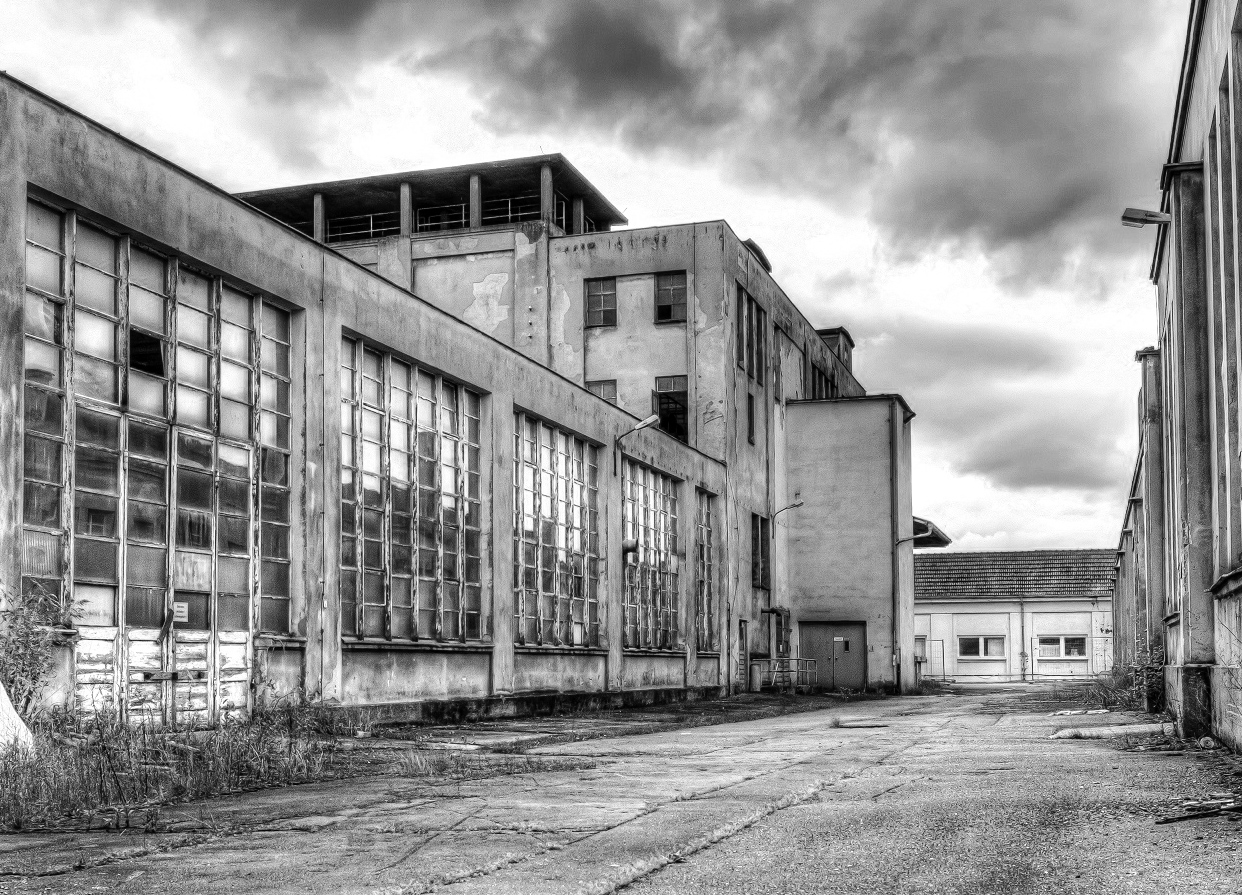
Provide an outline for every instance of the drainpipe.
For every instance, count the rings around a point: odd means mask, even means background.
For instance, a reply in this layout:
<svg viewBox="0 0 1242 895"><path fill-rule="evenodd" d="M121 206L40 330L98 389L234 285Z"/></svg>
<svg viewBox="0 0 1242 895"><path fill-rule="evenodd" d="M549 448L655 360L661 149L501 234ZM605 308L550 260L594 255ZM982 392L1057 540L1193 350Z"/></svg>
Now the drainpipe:
<svg viewBox="0 0 1242 895"><path fill-rule="evenodd" d="M1025 630L1025 607L1023 598L1020 595L1019 600L1020 622L1020 648L1019 655L1020 661L1021 679L1023 683L1027 681L1028 656L1027 652Z"/></svg>
<svg viewBox="0 0 1242 895"><path fill-rule="evenodd" d="M900 572L899 553L900 545L904 539L900 538L899 519L898 479L899 475L897 459L897 418L895 401L890 398L889 407L890 500L891 556L891 603L892 607L891 628L891 639L893 654L893 665L896 689L899 694L902 690L901 683L900 647L898 643L899 583Z"/></svg>

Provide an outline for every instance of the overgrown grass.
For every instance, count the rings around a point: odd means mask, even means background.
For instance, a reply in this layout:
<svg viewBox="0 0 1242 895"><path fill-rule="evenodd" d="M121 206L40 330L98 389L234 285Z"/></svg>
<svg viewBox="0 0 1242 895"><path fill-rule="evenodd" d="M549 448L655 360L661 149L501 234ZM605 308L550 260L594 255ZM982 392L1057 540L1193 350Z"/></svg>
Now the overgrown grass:
<svg viewBox="0 0 1242 895"><path fill-rule="evenodd" d="M227 721L208 731L140 723L123 723L113 715L82 717L62 715L42 719L34 725L35 748L0 750L0 829L15 831L36 828L88 826L106 809L116 827L129 826L129 814L137 809L276 785L285 785L323 778L330 772L338 756L334 741L315 732L316 717L299 706L261 712L244 721Z"/></svg>

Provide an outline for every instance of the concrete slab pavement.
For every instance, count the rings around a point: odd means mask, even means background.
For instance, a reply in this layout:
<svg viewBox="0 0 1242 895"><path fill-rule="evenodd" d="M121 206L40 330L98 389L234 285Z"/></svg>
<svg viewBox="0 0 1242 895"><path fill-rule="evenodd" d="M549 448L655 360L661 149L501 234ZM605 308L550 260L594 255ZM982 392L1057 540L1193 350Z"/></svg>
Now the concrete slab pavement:
<svg viewBox="0 0 1242 895"><path fill-rule="evenodd" d="M1053 729L1084 719L1048 717L1048 696L1027 691L841 704L827 710L739 723L537 747L534 755L586 766L438 785L400 777L371 778L248 794L181 809L178 829L147 835L91 834L0 838L0 892L84 893L89 892L606 893L627 885L649 892L873 891L1014 892L1055 885L1070 892L1090 878L1093 892L1158 890L1109 885L1131 879L1115 860L1131 842L1149 838L1151 863L1208 858L1193 878L1201 891L1232 891L1238 827L1222 820L1153 828L1154 816L1175 810L1180 799L1220 787L1191 755L1163 759L1119 750L1105 741L1048 740ZM1182 827L1211 822L1213 850L1187 848ZM886 726L851 727L845 720ZM1116 724L1116 714L1092 717Z"/></svg>

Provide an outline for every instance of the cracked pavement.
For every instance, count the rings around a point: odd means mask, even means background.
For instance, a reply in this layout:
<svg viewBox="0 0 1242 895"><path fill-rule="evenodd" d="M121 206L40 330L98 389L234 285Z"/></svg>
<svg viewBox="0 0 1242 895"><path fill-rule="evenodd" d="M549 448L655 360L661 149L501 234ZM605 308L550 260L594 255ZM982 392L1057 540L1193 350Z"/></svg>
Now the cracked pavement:
<svg viewBox="0 0 1242 895"><path fill-rule="evenodd" d="M33 834L0 836L0 893L233 893L607 893L626 887L637 893L880 892L1009 893L1056 887L1067 892L1239 892L1237 847L1242 844L1242 824L1223 817L1154 827L1155 817L1178 812L1182 800L1220 789L1219 774L1195 754L1163 756L1121 750L1108 741L1047 739L1066 722L1112 724L1145 719L1114 714L1069 719L1050 716L1049 690L1032 689L838 704L816 711L759 720L537 747L530 754L594 763L592 767L441 783L390 775L255 792L164 810L159 832Z"/></svg>

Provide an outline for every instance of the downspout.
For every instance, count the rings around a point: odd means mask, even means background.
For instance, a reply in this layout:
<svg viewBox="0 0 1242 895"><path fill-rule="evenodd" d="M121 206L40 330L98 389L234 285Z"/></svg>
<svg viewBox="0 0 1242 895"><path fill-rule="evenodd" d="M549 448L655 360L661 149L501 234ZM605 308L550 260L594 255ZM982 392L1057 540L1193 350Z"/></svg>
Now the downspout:
<svg viewBox="0 0 1242 895"><path fill-rule="evenodd" d="M326 646L326 626L328 614L328 597L326 587L327 544L330 536L326 529L326 509L329 497L328 472L325 468L321 474L323 492L321 508L320 530L324 548L320 550L320 561L319 578L321 598L321 608L319 624L320 646L319 650L320 666L318 686L319 696L323 699L327 667ZM326 251L321 249L321 275L319 305L321 340L320 366L321 402L325 409L321 414L321 438L319 456L321 464L326 453L328 406L326 386L327 376L326 351L327 337L326 333L327 327L325 302L326 282ZM302 482L305 489L305 474ZM335 694L339 700L340 694Z"/></svg>
<svg viewBox="0 0 1242 895"><path fill-rule="evenodd" d="M1026 650L1025 619L1025 606L1023 597L1019 595L1020 631L1020 648L1019 652L1021 676L1022 683L1027 681L1028 658Z"/></svg>
<svg viewBox="0 0 1242 895"><path fill-rule="evenodd" d="M899 587L900 572L899 551L901 542L899 526L899 514L897 446L897 421L895 401L890 398L889 407L890 511L891 547L891 640L893 655L894 682L898 693L902 692L901 679L900 648L898 641Z"/></svg>

